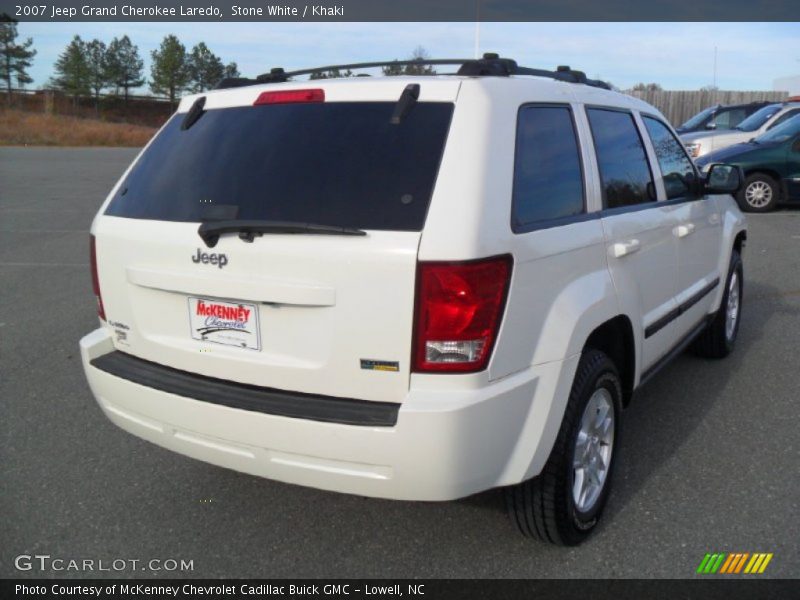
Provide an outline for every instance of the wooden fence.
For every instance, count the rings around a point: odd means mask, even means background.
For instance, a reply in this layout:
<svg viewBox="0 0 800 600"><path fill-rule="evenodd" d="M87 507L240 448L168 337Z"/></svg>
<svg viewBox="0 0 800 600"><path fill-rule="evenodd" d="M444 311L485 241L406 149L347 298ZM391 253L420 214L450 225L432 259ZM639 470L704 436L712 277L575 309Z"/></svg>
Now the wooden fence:
<svg viewBox="0 0 800 600"><path fill-rule="evenodd" d="M674 126L678 126L705 108L719 104L738 104L759 101L780 102L786 100L788 92L762 91L634 91L629 90L624 92L641 99L659 109Z"/></svg>

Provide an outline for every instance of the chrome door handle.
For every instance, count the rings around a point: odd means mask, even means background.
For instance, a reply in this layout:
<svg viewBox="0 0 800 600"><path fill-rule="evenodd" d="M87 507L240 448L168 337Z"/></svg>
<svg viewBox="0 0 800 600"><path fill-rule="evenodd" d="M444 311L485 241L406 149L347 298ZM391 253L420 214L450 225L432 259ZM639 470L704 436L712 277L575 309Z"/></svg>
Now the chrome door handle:
<svg viewBox="0 0 800 600"><path fill-rule="evenodd" d="M610 252L613 257L618 258L637 252L642 247L638 239L633 239L623 242L618 242L611 245Z"/></svg>
<svg viewBox="0 0 800 600"><path fill-rule="evenodd" d="M688 223L686 224L682 224L677 226L673 229L673 233L676 237L681 238L685 237L693 233L695 229L695 225L692 223Z"/></svg>

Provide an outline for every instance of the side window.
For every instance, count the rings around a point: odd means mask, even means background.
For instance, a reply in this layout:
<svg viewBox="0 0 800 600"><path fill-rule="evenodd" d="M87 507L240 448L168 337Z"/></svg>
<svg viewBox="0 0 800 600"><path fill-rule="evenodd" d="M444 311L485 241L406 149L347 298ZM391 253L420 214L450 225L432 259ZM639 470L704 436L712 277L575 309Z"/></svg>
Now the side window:
<svg viewBox="0 0 800 600"><path fill-rule="evenodd" d="M717 130L724 130L731 129L744 119L746 115L743 108L724 110L717 113L713 120Z"/></svg>
<svg viewBox="0 0 800 600"><path fill-rule="evenodd" d="M614 110L590 108L587 112L592 132L603 189L604 208L615 208L656 201L651 174L645 150L634 120L632 114Z"/></svg>
<svg viewBox="0 0 800 600"><path fill-rule="evenodd" d="M694 168L684 149L683 145L678 141L664 124L656 119L644 116L643 120L653 145L659 164L668 200L685 196L690 192L692 180L695 176Z"/></svg>
<svg viewBox="0 0 800 600"><path fill-rule="evenodd" d="M785 122L789 119L799 114L800 114L800 109L796 109L794 110L790 110L776 118L775 121L766 129L772 129L777 126Z"/></svg>
<svg viewBox="0 0 800 600"><path fill-rule="evenodd" d="M530 230L533 223L576 215L584 212L584 186L580 154L571 109L566 106L523 106L518 112L512 206L512 230L516 233Z"/></svg>

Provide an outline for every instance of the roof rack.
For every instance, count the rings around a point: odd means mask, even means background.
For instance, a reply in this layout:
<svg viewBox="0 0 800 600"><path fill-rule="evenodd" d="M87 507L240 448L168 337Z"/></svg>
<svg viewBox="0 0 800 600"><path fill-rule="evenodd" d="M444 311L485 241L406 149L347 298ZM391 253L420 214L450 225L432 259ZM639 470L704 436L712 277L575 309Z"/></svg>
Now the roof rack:
<svg viewBox="0 0 800 600"><path fill-rule="evenodd" d="M543 77L565 82L582 84L605 89L612 89L606 82L587 78L584 72L574 70L567 66L560 66L554 71L519 66L513 59L499 57L497 53L485 53L481 59L421 59L369 62L325 66L285 72L283 68L272 68L270 72L259 75L255 79L241 78L225 78L218 84L217 89L238 87L261 84L285 82L293 77L335 71L363 69L390 66L425 66L458 65L459 69L454 75L477 76L498 76L525 75Z"/></svg>

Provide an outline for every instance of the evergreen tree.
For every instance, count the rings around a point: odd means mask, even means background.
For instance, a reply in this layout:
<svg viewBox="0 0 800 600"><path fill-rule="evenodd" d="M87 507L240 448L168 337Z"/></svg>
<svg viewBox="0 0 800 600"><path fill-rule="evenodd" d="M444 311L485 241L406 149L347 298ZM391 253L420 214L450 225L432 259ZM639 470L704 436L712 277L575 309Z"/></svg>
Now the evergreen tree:
<svg viewBox="0 0 800 600"><path fill-rule="evenodd" d="M191 81L189 89L193 92L202 92L215 87L218 82L226 76L226 68L219 57L214 54L203 42L201 42L193 47L191 52L188 58Z"/></svg>
<svg viewBox="0 0 800 600"><path fill-rule="evenodd" d="M75 98L89 95L91 87L90 67L88 63L86 43L77 34L59 57L54 66L56 75L52 81L54 86Z"/></svg>
<svg viewBox="0 0 800 600"><path fill-rule="evenodd" d="M95 39L85 44L85 51L88 79L88 83L94 96L95 102L95 109L98 110L100 93L108 86L109 81L107 65L107 47L102 41Z"/></svg>
<svg viewBox="0 0 800 600"><path fill-rule="evenodd" d="M8 95L11 96L12 82L12 77L16 77L19 86L34 81L26 71L32 65L32 60L36 53L31 47L34 41L30 38L21 44L15 43L18 36L17 26L14 21L0 22L0 79L5 81Z"/></svg>
<svg viewBox="0 0 800 600"><path fill-rule="evenodd" d="M151 79L150 88L156 94L169 96L170 103L174 105L177 97L182 91L186 90L191 80L191 75L189 67L189 61L185 49L176 36L172 35L167 35L162 42L159 49L152 51Z"/></svg>
<svg viewBox="0 0 800 600"><path fill-rule="evenodd" d="M224 71L224 78L236 78L241 76L240 72L239 72L237 63L232 62L225 66Z"/></svg>
<svg viewBox="0 0 800 600"><path fill-rule="evenodd" d="M126 34L121 38L114 38L109 45L107 56L107 72L110 83L124 90L125 105L127 106L130 89L139 87L145 83L143 76L143 61L139 56L137 46L133 44Z"/></svg>

